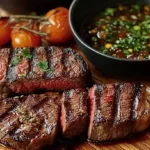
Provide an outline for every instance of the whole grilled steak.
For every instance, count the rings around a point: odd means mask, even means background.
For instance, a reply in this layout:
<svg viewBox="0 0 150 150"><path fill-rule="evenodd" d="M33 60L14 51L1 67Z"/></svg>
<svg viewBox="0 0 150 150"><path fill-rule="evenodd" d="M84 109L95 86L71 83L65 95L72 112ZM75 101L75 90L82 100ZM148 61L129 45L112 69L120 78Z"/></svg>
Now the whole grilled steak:
<svg viewBox="0 0 150 150"><path fill-rule="evenodd" d="M20 48L12 50L13 49L0 49L0 83L6 83L7 87L11 90L11 92L24 94L28 93L32 93L40 89L49 90L62 90L74 88L86 87L88 73L88 69L87 65L81 57L80 55L70 48L47 47L39 47L37 48Z"/></svg>
<svg viewBox="0 0 150 150"><path fill-rule="evenodd" d="M0 103L1 110L0 111L0 141L2 144L10 146L18 150L37 150L41 148L46 145L51 144L54 142L58 129L58 125L60 108L58 104L59 104L60 97L58 93L46 93L48 94L37 95L33 95L20 97L10 98L3 100Z"/></svg>
<svg viewBox="0 0 150 150"><path fill-rule="evenodd" d="M88 139L94 142L101 142L116 139L122 138L133 133L141 131L147 129L150 124L150 89L148 86L144 86L139 84L125 83L121 83L119 84L107 84L95 85L89 90L90 108L90 121L88 131Z"/></svg>
<svg viewBox="0 0 150 150"><path fill-rule="evenodd" d="M84 133L84 131L86 131L88 124L88 117L87 100L87 93L85 90L81 89L73 89L71 90L65 91L63 94L62 100L61 115L61 122L62 134L64 138L72 138L80 135Z"/></svg>

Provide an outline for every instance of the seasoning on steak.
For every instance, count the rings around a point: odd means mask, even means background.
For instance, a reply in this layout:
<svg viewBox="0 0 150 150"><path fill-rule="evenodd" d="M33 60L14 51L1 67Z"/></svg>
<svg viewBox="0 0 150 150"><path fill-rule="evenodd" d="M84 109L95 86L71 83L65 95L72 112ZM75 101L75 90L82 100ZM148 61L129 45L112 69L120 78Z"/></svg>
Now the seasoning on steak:
<svg viewBox="0 0 150 150"><path fill-rule="evenodd" d="M40 89L49 90L62 90L74 88L86 88L87 79L89 71L87 65L81 57L80 55L70 48L47 47L40 47L36 48L18 48L13 50L11 49L0 49L0 69L0 83L6 82L8 87L12 92L21 94L32 93Z"/></svg>
<svg viewBox="0 0 150 150"><path fill-rule="evenodd" d="M85 90L81 89L73 89L71 90L65 91L63 94L62 100L61 117L61 122L62 134L64 138L72 138L80 135L84 133L84 131L86 131L88 124L88 118L87 101L87 93Z"/></svg>
<svg viewBox="0 0 150 150"><path fill-rule="evenodd" d="M17 150L37 150L46 145L51 144L53 143L56 137L58 129L59 113L60 108L57 104L60 99L60 97L58 93L46 93L48 94L37 95L33 95L20 97L10 98L3 100L0 103L0 107L2 108L0 111L0 142L5 145L11 146Z"/></svg>
<svg viewBox="0 0 150 150"><path fill-rule="evenodd" d="M89 92L90 104L90 122L88 132L88 139L94 142L100 142L105 141L122 138L132 133L133 131L134 126L132 116L132 111L133 105L135 98L135 84L129 83L121 83L117 85L114 84L96 85L92 88L91 88Z"/></svg>

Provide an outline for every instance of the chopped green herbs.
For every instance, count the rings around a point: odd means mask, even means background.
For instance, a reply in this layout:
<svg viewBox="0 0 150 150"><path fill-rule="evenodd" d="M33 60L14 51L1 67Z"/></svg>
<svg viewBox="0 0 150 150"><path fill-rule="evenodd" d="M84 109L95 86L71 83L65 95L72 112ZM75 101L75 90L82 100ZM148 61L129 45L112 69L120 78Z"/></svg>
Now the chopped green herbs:
<svg viewBox="0 0 150 150"><path fill-rule="evenodd" d="M124 50L123 53L127 56L131 53L127 50Z"/></svg>
<svg viewBox="0 0 150 150"><path fill-rule="evenodd" d="M95 37L92 37L92 41L96 42L97 41L99 40Z"/></svg>
<svg viewBox="0 0 150 150"><path fill-rule="evenodd" d="M30 53L29 49L25 48L24 47L21 51L21 52L16 58L12 60L11 65L14 66L18 65L23 58L30 59L32 59L32 55Z"/></svg>
<svg viewBox="0 0 150 150"><path fill-rule="evenodd" d="M37 65L42 71L47 73L49 74L53 73L52 72L51 68L48 67L48 62L46 61L41 61L37 63Z"/></svg>
<svg viewBox="0 0 150 150"><path fill-rule="evenodd" d="M141 7L139 4L136 4L132 6L136 11L140 11Z"/></svg>
<svg viewBox="0 0 150 150"><path fill-rule="evenodd" d="M115 9L113 8L107 8L105 12L105 15L109 15L113 16L114 14Z"/></svg>
<svg viewBox="0 0 150 150"><path fill-rule="evenodd" d="M18 58L13 59L11 63L12 66L14 66L18 65L21 60L22 59L18 57Z"/></svg>
<svg viewBox="0 0 150 150"><path fill-rule="evenodd" d="M141 26L137 25L135 25L134 27L133 25L133 30L137 31L141 30Z"/></svg>
<svg viewBox="0 0 150 150"><path fill-rule="evenodd" d="M89 36L88 35L87 42L92 46L102 53L110 55L117 57L135 59L150 59L150 5L142 5L136 4L134 5L119 5L118 7L105 9L105 11L100 13L97 17L93 19L93 20L86 30ZM87 38L87 34L86 35Z"/></svg>
<svg viewBox="0 0 150 150"><path fill-rule="evenodd" d="M28 49L24 48L23 48L21 53L22 57L26 58L27 59L31 59L32 57L32 56L29 51Z"/></svg>

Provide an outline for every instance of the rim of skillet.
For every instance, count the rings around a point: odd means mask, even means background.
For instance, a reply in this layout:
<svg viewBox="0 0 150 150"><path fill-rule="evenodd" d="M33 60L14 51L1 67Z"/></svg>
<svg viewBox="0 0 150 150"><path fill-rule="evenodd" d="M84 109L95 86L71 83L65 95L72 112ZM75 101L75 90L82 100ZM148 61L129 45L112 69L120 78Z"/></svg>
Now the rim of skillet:
<svg viewBox="0 0 150 150"><path fill-rule="evenodd" d="M82 44L83 45L87 48L96 53L98 54L96 55L101 55L110 59L113 59L117 61L121 61L132 62L149 62L150 60L150 59L139 60L129 59L123 58L119 58L108 55L102 53L97 51L96 49L92 48L89 44L85 42L82 38L77 32L75 28L73 23L72 22L73 17L71 16L73 16L74 8L76 7L76 3L79 1L82 1L80 0L73 0L73 1L70 6L69 11L69 21L70 27L74 35Z"/></svg>

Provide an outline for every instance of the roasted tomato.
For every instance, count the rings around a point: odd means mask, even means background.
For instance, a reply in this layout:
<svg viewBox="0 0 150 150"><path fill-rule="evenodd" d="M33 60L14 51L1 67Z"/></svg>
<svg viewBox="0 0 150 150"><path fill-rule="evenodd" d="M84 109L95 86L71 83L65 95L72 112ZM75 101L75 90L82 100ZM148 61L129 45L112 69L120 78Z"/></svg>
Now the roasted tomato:
<svg viewBox="0 0 150 150"><path fill-rule="evenodd" d="M51 43L57 44L61 44L66 42L72 39L72 33L69 25L68 16L68 9L63 7L60 7L56 8L52 10L51 10L47 13L45 17L49 20L50 24L42 25L41 30L43 31L41 32L47 33L48 36L46 38L47 41Z"/></svg>
<svg viewBox="0 0 150 150"><path fill-rule="evenodd" d="M8 23L8 19L0 19L0 46L1 46L9 42L11 38L10 39L11 35L11 33L12 27L11 29L11 24Z"/></svg>
<svg viewBox="0 0 150 150"><path fill-rule="evenodd" d="M34 33L32 33L38 31L38 27L39 28L37 24L35 23L30 23L30 24L27 22L22 22L20 23L19 23L15 25L13 30L12 31L11 35L12 45L13 48L22 47L33 47L40 46L41 42L41 37L38 35ZM32 31L34 32L31 32Z"/></svg>

